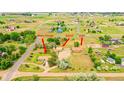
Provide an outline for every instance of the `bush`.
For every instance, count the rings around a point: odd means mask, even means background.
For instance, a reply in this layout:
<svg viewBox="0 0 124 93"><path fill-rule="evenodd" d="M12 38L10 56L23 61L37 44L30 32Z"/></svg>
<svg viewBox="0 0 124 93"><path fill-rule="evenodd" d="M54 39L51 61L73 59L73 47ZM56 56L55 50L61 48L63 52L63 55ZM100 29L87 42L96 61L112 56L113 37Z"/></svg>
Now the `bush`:
<svg viewBox="0 0 124 93"><path fill-rule="evenodd" d="M26 53L25 52L27 48L23 46L19 46L19 48L20 54Z"/></svg>
<svg viewBox="0 0 124 93"><path fill-rule="evenodd" d="M32 78L33 81L39 81L40 77L36 75L33 75Z"/></svg>
<svg viewBox="0 0 124 93"><path fill-rule="evenodd" d="M74 47L79 47L79 42L74 42Z"/></svg>
<svg viewBox="0 0 124 93"><path fill-rule="evenodd" d="M61 70L66 70L69 66L69 62L65 60L61 60L63 61L59 61L58 64L58 68L63 69Z"/></svg>
<svg viewBox="0 0 124 93"><path fill-rule="evenodd" d="M57 64L57 61L58 57L56 53L57 52L51 52L50 55L51 53L51 58L48 59L48 62L50 66L53 66Z"/></svg>
<svg viewBox="0 0 124 93"><path fill-rule="evenodd" d="M85 73L79 73L81 74L76 74L71 77L66 77L66 80L75 81L101 81L105 79L100 77L99 77L95 74L97 73L89 73L83 74Z"/></svg>
<svg viewBox="0 0 124 93"><path fill-rule="evenodd" d="M93 50L90 46L88 49L88 53L91 54L93 53Z"/></svg>

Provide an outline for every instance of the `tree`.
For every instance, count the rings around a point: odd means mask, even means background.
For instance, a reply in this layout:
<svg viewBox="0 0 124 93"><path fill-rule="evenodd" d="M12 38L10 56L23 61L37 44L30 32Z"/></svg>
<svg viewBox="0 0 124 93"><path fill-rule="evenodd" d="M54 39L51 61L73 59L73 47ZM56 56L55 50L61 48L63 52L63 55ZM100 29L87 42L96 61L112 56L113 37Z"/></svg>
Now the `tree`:
<svg viewBox="0 0 124 93"><path fill-rule="evenodd" d="M40 77L36 75L33 75L32 77L33 81L39 81Z"/></svg>
<svg viewBox="0 0 124 93"><path fill-rule="evenodd" d="M54 39L53 38L49 38L48 37L47 42L52 43L50 42L54 42Z"/></svg>
<svg viewBox="0 0 124 93"><path fill-rule="evenodd" d="M34 40L34 36L32 35L26 35L24 39L24 43L31 44Z"/></svg>
<svg viewBox="0 0 124 93"><path fill-rule="evenodd" d="M66 77L66 80L75 81L101 81L105 79L103 78L99 77L95 74L97 73L87 73L83 74L85 73L79 73L81 74L76 74L70 77Z"/></svg>
<svg viewBox="0 0 124 93"><path fill-rule="evenodd" d="M105 41L107 41L111 39L112 37L108 35L105 35L104 38Z"/></svg>
<svg viewBox="0 0 124 93"><path fill-rule="evenodd" d="M50 55L51 53L51 58L48 59L48 62L50 66L53 66L57 64L57 62L56 62L58 57L56 53L57 52L51 52Z"/></svg>
<svg viewBox="0 0 124 93"><path fill-rule="evenodd" d="M116 64L121 64L121 58L120 57L117 57L115 58Z"/></svg>
<svg viewBox="0 0 124 93"><path fill-rule="evenodd" d="M56 45L60 45L60 40L57 38L55 38L54 41L56 44Z"/></svg>
<svg viewBox="0 0 124 93"><path fill-rule="evenodd" d="M91 54L93 53L93 50L90 46L88 49L88 53Z"/></svg>
<svg viewBox="0 0 124 93"><path fill-rule="evenodd" d="M124 34L121 39L124 43Z"/></svg>
<svg viewBox="0 0 124 93"><path fill-rule="evenodd" d="M0 24L5 24L5 22L4 21L0 21Z"/></svg>
<svg viewBox="0 0 124 93"><path fill-rule="evenodd" d="M5 69L6 69L12 65L12 61L11 63L10 61L6 59L2 59L0 62L0 69L4 70Z"/></svg>
<svg viewBox="0 0 124 93"><path fill-rule="evenodd" d="M65 60L61 60L63 61L58 61L58 67L63 70L67 69L69 66L69 62Z"/></svg>
<svg viewBox="0 0 124 93"><path fill-rule="evenodd" d="M20 55L21 54L23 54L26 50L27 48L23 46L19 46Z"/></svg>
<svg viewBox="0 0 124 93"><path fill-rule="evenodd" d="M15 41L19 41L20 39L20 34L16 32L12 32L10 35L10 39Z"/></svg>
<svg viewBox="0 0 124 93"><path fill-rule="evenodd" d="M74 47L79 47L79 42L74 42Z"/></svg>

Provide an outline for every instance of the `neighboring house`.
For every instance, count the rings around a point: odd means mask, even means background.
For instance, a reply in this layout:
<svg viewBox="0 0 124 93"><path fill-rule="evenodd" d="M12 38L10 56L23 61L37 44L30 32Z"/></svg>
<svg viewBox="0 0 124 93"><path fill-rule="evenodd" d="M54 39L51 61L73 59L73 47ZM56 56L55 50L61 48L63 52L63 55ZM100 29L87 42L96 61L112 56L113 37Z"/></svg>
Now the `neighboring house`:
<svg viewBox="0 0 124 93"><path fill-rule="evenodd" d="M108 57L106 61L110 63L111 64L115 64L115 60L112 58Z"/></svg>
<svg viewBox="0 0 124 93"><path fill-rule="evenodd" d="M115 24L118 26L124 26L124 22L120 22Z"/></svg>
<svg viewBox="0 0 124 93"><path fill-rule="evenodd" d="M5 52L0 52L0 57L3 57L5 54Z"/></svg>
<svg viewBox="0 0 124 93"><path fill-rule="evenodd" d="M120 43L120 39L116 38L112 38L110 41L112 42L110 43L119 44Z"/></svg>
<svg viewBox="0 0 124 93"><path fill-rule="evenodd" d="M124 66L124 58L121 58L121 65Z"/></svg>
<svg viewBox="0 0 124 93"><path fill-rule="evenodd" d="M26 20L23 22L28 23L33 23L33 21L31 20Z"/></svg>
<svg viewBox="0 0 124 93"><path fill-rule="evenodd" d="M110 46L107 44L102 44L103 49L104 48L108 48Z"/></svg>
<svg viewBox="0 0 124 93"><path fill-rule="evenodd" d="M12 18L8 20L11 22L14 22L16 20Z"/></svg>
<svg viewBox="0 0 124 93"><path fill-rule="evenodd" d="M11 26L6 27L8 28L8 31L14 31L16 28L17 27Z"/></svg>
<svg viewBox="0 0 124 93"><path fill-rule="evenodd" d="M57 32L60 33L62 33L64 31L60 28L58 28Z"/></svg>

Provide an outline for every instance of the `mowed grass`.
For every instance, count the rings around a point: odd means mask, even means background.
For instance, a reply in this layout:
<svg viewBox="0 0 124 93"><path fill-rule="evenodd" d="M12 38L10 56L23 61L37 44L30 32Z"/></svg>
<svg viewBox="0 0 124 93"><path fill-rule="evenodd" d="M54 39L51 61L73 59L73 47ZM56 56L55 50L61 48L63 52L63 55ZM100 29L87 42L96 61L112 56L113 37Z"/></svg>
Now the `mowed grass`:
<svg viewBox="0 0 124 93"><path fill-rule="evenodd" d="M124 81L124 77L105 77L105 80L110 81Z"/></svg>
<svg viewBox="0 0 124 93"><path fill-rule="evenodd" d="M112 52L118 55L119 56L124 57L124 44L123 46L119 46L119 48L115 48Z"/></svg>
<svg viewBox="0 0 124 93"><path fill-rule="evenodd" d="M124 27L122 26L102 26L100 27L103 32L101 33L104 34L124 34Z"/></svg>
<svg viewBox="0 0 124 93"><path fill-rule="evenodd" d="M58 68L53 69L49 72L87 72L91 71L92 67L93 69L93 64L90 59L88 55L81 53L72 53L72 55L68 58L68 62L70 63L71 68L65 69L67 70L62 70Z"/></svg>
<svg viewBox="0 0 124 93"><path fill-rule="evenodd" d="M44 70L41 68L32 64L27 64L27 65L24 64L21 65L18 70L21 72L43 72ZM27 65L29 65L27 66Z"/></svg>
<svg viewBox="0 0 124 93"><path fill-rule="evenodd" d="M37 81L65 81L65 77L63 76L41 76L43 77L39 76L39 80ZM22 77L18 77L12 80L13 81L34 81L34 80L33 76L24 76Z"/></svg>

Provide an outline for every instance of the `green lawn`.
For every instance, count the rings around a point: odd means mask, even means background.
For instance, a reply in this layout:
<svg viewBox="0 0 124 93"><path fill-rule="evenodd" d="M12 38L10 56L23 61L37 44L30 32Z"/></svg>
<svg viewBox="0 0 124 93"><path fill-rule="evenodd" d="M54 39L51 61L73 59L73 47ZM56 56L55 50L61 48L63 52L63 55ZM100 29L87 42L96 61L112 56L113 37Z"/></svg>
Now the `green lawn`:
<svg viewBox="0 0 124 93"><path fill-rule="evenodd" d="M45 71L41 68L32 64L27 64L29 65L25 64L27 65L23 64L19 67L19 69L18 70L22 72L41 72Z"/></svg>
<svg viewBox="0 0 124 93"><path fill-rule="evenodd" d="M110 81L124 81L124 77L105 77L105 80Z"/></svg>
<svg viewBox="0 0 124 93"><path fill-rule="evenodd" d="M41 76L43 77L39 77L39 81L65 81L65 77L58 76L54 77L56 76L47 76L49 77L45 76ZM12 80L13 81L34 81L33 76L22 76L24 77L19 77Z"/></svg>

